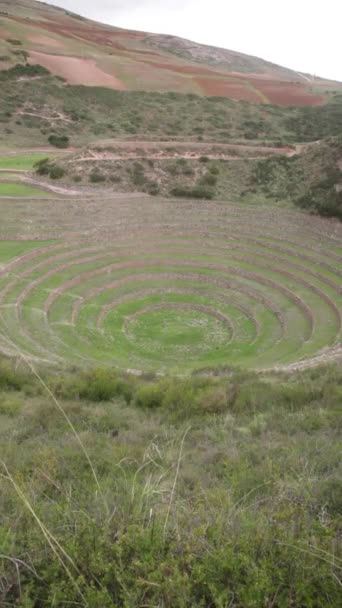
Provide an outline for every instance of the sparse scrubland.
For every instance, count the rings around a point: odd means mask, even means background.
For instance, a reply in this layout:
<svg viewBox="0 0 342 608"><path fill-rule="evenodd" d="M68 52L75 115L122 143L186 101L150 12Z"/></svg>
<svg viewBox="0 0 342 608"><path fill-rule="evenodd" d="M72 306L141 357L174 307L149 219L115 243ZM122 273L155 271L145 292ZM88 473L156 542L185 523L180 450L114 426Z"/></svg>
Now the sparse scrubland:
<svg viewBox="0 0 342 608"><path fill-rule="evenodd" d="M2 143L14 143L18 139L41 145L51 136L69 136L74 144L81 145L94 141L116 137L140 138L146 136L152 139L188 139L224 142L253 141L285 145L298 142L308 142L335 135L342 130L342 93L330 93L327 105L316 107L277 106L268 104L257 105L243 101L235 101L221 97L203 97L193 94L120 91L97 87L72 86L53 76L39 66L16 66L0 73L1 86L0 91L1 109L0 118L3 129Z"/></svg>

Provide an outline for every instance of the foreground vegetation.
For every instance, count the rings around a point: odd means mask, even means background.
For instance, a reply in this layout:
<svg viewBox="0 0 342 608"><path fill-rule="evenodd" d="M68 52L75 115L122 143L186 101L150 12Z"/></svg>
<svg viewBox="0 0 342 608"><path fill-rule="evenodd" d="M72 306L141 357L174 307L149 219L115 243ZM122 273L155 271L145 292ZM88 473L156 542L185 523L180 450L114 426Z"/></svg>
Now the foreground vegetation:
<svg viewBox="0 0 342 608"><path fill-rule="evenodd" d="M14 366L2 359L0 369L0 455L1 459L0 528L0 605L32 607L75 605L103 608L116 606L215 607L338 607L340 598L341 550L339 543L341 504L339 427L341 423L342 371L332 366L287 376L282 374L265 376L225 369L214 375L181 379L125 376L112 370L60 373L42 372L41 382L22 363ZM42 383L47 384L55 397L50 397Z"/></svg>

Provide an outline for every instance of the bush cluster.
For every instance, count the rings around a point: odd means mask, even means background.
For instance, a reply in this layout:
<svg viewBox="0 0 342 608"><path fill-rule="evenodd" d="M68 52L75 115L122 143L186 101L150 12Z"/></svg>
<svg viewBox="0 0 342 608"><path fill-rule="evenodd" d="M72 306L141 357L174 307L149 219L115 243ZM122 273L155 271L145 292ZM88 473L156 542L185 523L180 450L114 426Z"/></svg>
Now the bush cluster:
<svg viewBox="0 0 342 608"><path fill-rule="evenodd" d="M338 185L342 186L342 173L341 171L330 168L328 172L328 176L312 186L305 194L297 199L296 203L299 207L326 217L336 217L342 221L342 191L337 189Z"/></svg>
<svg viewBox="0 0 342 608"><path fill-rule="evenodd" d="M0 70L0 81L13 80L24 77L28 79L32 78L41 77L45 77L50 74L48 70L42 66L34 64L16 64L15 66L6 70Z"/></svg>
<svg viewBox="0 0 342 608"><path fill-rule="evenodd" d="M212 190L201 185L190 187L177 186L171 189L170 194L174 197L184 198L205 199L210 200L214 198L214 193Z"/></svg>
<svg viewBox="0 0 342 608"><path fill-rule="evenodd" d="M34 166L38 175L44 176L48 176L52 179L57 180L55 179L60 179L64 177L66 172L64 168L51 161L48 157L37 162Z"/></svg>
<svg viewBox="0 0 342 608"><path fill-rule="evenodd" d="M106 176L101 173L98 169L94 169L90 174L89 178L90 182L95 184L99 183L102 183L106 181Z"/></svg>
<svg viewBox="0 0 342 608"><path fill-rule="evenodd" d="M70 140L68 136L64 135L59 135L53 134L49 136L48 140L50 144L51 145L58 148L63 149L68 148L70 144Z"/></svg>

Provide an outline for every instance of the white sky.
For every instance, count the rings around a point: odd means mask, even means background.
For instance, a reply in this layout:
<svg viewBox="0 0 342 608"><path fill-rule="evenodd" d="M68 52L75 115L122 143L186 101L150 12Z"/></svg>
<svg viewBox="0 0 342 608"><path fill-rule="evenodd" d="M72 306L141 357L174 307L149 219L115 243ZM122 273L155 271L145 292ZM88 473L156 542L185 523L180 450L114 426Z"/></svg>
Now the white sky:
<svg viewBox="0 0 342 608"><path fill-rule="evenodd" d="M219 46L257 56L293 69L337 80L342 81L342 0L94 0L46 0L50 4L57 5L91 18L120 27L158 33L172 34L203 43Z"/></svg>

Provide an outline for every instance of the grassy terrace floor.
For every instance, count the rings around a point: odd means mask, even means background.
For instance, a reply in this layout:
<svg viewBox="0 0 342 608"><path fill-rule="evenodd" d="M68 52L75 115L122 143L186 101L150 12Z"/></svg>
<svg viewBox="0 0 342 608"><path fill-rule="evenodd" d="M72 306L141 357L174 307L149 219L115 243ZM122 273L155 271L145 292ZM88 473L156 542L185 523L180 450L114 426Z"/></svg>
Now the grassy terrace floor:
<svg viewBox="0 0 342 608"><path fill-rule="evenodd" d="M267 368L313 357L324 349L335 347L341 339L342 279L341 223L308 216L296 211L264 206L257 207L219 202L169 200L155 197L129 197L99 190L97 197L59 197L55 200L26 199L1 201L0 294L1 326L19 350L39 361L83 365L114 365L126 369L182 373L205 367L233 364L248 368ZM20 256L15 243L20 243Z"/></svg>
<svg viewBox="0 0 342 608"><path fill-rule="evenodd" d="M46 193L39 189L25 184L14 183L10 182L0 182L0 197L7 197L22 198L26 197L32 199L40 197L46 196Z"/></svg>
<svg viewBox="0 0 342 608"><path fill-rule="evenodd" d="M23 154L15 154L8 156L0 156L0 169L3 170L20 170L24 171L33 169L34 164L45 158L48 154L41 153L37 153Z"/></svg>

